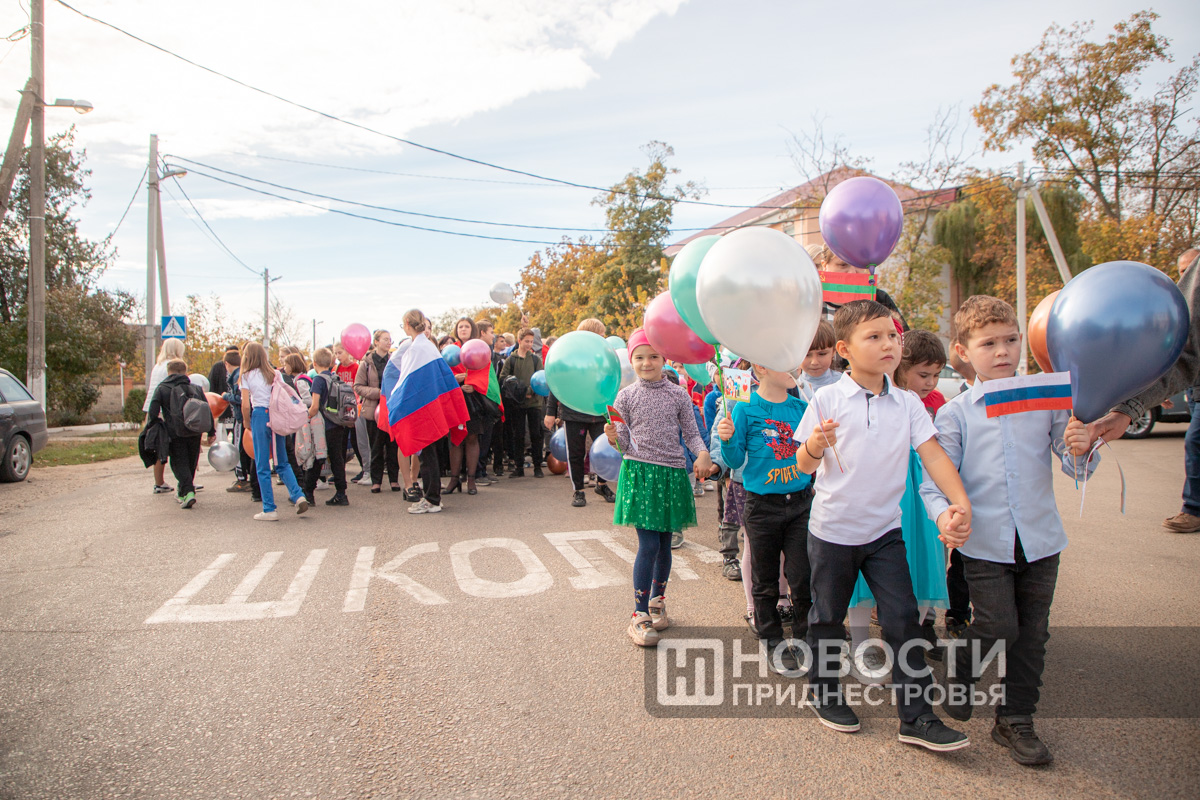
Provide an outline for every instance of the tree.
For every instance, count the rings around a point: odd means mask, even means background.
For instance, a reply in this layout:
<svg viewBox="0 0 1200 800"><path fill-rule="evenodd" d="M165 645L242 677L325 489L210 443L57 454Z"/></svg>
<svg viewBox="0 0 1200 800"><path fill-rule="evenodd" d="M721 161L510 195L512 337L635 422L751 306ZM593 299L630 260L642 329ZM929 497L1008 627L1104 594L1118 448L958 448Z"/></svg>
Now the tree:
<svg viewBox="0 0 1200 800"><path fill-rule="evenodd" d="M134 298L126 293L99 290L95 284L116 254L107 240L95 242L81 236L73 210L91 199L85 182L91 172L83 167L87 152L73 150L74 129L49 138L46 149L46 325L47 401L49 408L76 416L86 413L99 397L94 375L115 365L118 360L135 361L139 335L124 322L137 307ZM14 199L0 226L0 362L17 375L26 374L27 316L26 300L29 264L29 149L24 150L14 185Z"/></svg>
<svg viewBox="0 0 1200 800"><path fill-rule="evenodd" d="M253 325L232 320L227 314L219 297L214 294L205 296L193 294L187 296L182 313L187 316L187 336L185 340L186 354L190 372L198 372L207 375L212 364L222 359L228 346L240 347L247 341L261 339L261 330Z"/></svg>
<svg viewBox="0 0 1200 800"><path fill-rule="evenodd" d="M1140 249L1123 251L1121 258L1137 258L1162 266L1170 264L1181 244L1194 239L1197 231L1197 171L1200 167L1200 125L1191 107L1200 70L1199 54L1148 95L1141 91L1140 76L1153 66L1172 62L1170 40L1152 31L1157 14L1142 10L1121 21L1101 44L1087 40L1094 24L1078 22L1068 29L1052 24L1036 47L1013 58L1013 85L989 87L972 113L985 135L984 149L1002 151L1024 142L1030 143L1041 168L1077 184L1095 206L1085 213L1081 234L1098 252L1117 241ZM1122 230L1128 222L1141 231L1129 237Z"/></svg>

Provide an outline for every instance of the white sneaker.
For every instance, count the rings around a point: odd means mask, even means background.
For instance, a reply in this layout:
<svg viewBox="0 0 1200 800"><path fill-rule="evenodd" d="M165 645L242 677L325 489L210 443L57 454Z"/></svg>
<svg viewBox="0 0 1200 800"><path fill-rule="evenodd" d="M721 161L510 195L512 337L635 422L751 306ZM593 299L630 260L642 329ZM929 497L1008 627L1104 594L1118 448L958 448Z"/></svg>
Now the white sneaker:
<svg viewBox="0 0 1200 800"><path fill-rule="evenodd" d="M649 614L640 612L633 613L627 632L634 643L642 647L654 647L660 642L660 634L654 628Z"/></svg>
<svg viewBox="0 0 1200 800"><path fill-rule="evenodd" d="M304 514L310 507L306 498L302 497L297 500L295 506L297 515Z"/></svg>
<svg viewBox="0 0 1200 800"><path fill-rule="evenodd" d="M272 511L268 512L259 512L254 515L254 519L260 521L278 521L279 517L277 511Z"/></svg>
<svg viewBox="0 0 1200 800"><path fill-rule="evenodd" d="M665 605L665 598L660 595L651 598L648 605L650 618L655 631L661 631L667 629L670 625L670 621L666 614Z"/></svg>
<svg viewBox="0 0 1200 800"><path fill-rule="evenodd" d="M354 482L360 485L364 485L368 486L373 484L369 474L366 474L356 482Z"/></svg>
<svg viewBox="0 0 1200 800"><path fill-rule="evenodd" d="M705 491L713 491L717 488L714 482L710 480L706 480L703 485Z"/></svg>
<svg viewBox="0 0 1200 800"><path fill-rule="evenodd" d="M442 511L441 504L435 505L423 498L419 501L411 505L408 510L408 513L415 514L438 513Z"/></svg>
<svg viewBox="0 0 1200 800"><path fill-rule="evenodd" d="M334 487L328 481L319 479L316 484L315 490L319 491L332 489Z"/></svg>
<svg viewBox="0 0 1200 800"><path fill-rule="evenodd" d="M671 539L670 546L672 550L681 548L684 542L684 536L683 532L673 532L671 535Z"/></svg>

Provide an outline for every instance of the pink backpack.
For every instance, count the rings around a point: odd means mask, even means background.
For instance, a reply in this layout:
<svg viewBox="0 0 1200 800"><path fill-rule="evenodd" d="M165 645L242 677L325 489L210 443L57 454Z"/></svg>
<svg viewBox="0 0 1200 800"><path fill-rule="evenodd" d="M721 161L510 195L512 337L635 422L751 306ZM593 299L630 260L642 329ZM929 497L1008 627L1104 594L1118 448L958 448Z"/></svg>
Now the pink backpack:
<svg viewBox="0 0 1200 800"><path fill-rule="evenodd" d="M280 371L276 370L272 385L269 406L269 426L276 435L285 436L296 433L308 423L308 410L304 405L294 387L287 383Z"/></svg>

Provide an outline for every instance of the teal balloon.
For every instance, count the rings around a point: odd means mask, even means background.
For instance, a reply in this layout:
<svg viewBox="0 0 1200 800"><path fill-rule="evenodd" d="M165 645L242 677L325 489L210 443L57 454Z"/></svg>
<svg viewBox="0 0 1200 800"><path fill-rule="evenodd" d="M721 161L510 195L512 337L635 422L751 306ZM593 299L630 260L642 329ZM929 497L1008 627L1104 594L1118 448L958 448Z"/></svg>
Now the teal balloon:
<svg viewBox="0 0 1200 800"><path fill-rule="evenodd" d="M627 347L625 341L618 336L613 335L607 337L605 340L614 351Z"/></svg>
<svg viewBox="0 0 1200 800"><path fill-rule="evenodd" d="M607 406L614 402L621 385L621 365L616 353L606 340L597 334L586 331L572 331L558 338L549 352L545 369L545 375L550 390L559 401L579 412L596 416L604 416Z"/></svg>
<svg viewBox="0 0 1200 800"><path fill-rule="evenodd" d="M713 381L709 374L706 364L685 364L684 369L688 376L700 386L706 386Z"/></svg>
<svg viewBox="0 0 1200 800"><path fill-rule="evenodd" d="M669 271L669 292L674 306L685 323L700 339L709 344L716 345L718 341L705 324L698 307L696 290L697 278L701 263L708 250L723 237L715 235L709 235L697 238L685 245L675 257Z"/></svg>

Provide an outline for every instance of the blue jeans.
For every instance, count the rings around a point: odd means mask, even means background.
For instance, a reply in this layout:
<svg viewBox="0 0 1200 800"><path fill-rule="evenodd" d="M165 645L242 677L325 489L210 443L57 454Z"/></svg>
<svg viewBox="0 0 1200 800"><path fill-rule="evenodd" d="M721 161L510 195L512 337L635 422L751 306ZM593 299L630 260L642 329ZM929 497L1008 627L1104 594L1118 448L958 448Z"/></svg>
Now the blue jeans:
<svg viewBox="0 0 1200 800"><path fill-rule="evenodd" d="M294 503L301 498L303 494L286 456L286 438L275 434L268 428L269 414L266 407L257 407L252 409L251 426L255 465L262 498L262 507L264 512L270 512L276 509L273 493L270 458L272 444L271 437L274 436L274 451L276 455L276 473L283 481L288 491L289 500Z"/></svg>
<svg viewBox="0 0 1200 800"><path fill-rule="evenodd" d="M1183 499L1182 512L1200 517L1200 418L1196 413L1196 403L1189 400L1188 406L1192 416L1185 438L1185 469L1186 477L1182 495Z"/></svg>

